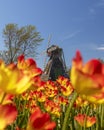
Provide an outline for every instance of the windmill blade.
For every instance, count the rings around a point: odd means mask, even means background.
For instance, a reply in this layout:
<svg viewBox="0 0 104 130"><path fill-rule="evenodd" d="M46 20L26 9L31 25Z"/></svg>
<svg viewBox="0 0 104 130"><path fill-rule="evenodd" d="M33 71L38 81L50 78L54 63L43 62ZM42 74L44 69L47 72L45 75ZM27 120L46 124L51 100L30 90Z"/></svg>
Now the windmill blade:
<svg viewBox="0 0 104 130"><path fill-rule="evenodd" d="M44 61L44 70L46 66L47 57L47 54L45 50L45 54L44 52L45 56ZM48 40L47 48L49 48L52 35L50 33ZM47 49L46 48L46 50L47 50Z"/></svg>
<svg viewBox="0 0 104 130"><path fill-rule="evenodd" d="M51 35L49 35L47 46L48 49L50 45ZM41 55L46 55L47 53L47 49L45 50L44 51L39 54Z"/></svg>
<svg viewBox="0 0 104 130"><path fill-rule="evenodd" d="M44 51L39 54L41 55L46 55L46 51Z"/></svg>
<svg viewBox="0 0 104 130"><path fill-rule="evenodd" d="M48 44L47 48L49 48L52 35L50 33L48 40Z"/></svg>

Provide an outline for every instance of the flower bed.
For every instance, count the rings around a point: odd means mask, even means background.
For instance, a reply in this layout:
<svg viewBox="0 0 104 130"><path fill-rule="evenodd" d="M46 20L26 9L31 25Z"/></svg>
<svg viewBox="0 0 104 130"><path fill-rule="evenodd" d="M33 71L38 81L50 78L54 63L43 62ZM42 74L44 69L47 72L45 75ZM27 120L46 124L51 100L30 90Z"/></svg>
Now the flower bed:
<svg viewBox="0 0 104 130"><path fill-rule="evenodd" d="M84 64L82 57L79 51L77 51L75 56L72 61L72 67L71 69L70 80L60 75L57 80L53 82L50 80L46 81L42 81L40 77L42 70L38 68L36 62L32 59L25 59L23 55L19 56L16 64L14 63L7 65L6 66L2 60L0 63L0 120L0 130L58 130L104 130L104 65L100 61L96 59L92 59Z"/></svg>

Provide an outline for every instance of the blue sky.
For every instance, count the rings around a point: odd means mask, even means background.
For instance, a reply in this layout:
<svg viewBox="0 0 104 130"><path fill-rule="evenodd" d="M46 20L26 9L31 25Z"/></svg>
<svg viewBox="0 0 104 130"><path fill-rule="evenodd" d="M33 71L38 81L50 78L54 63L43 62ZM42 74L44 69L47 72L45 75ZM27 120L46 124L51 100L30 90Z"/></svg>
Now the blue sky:
<svg viewBox="0 0 104 130"><path fill-rule="evenodd" d="M51 35L51 42L50 40L51 45L54 44L58 45L59 47L63 48L66 63L69 68L70 68L72 59L75 54L76 50L80 50L82 55L85 62L93 58L100 58L104 59L104 0L0 0L0 50L4 49L3 48L3 41L2 32L5 25L9 23L13 23L18 24L19 27L31 24L32 25L36 26L37 30L38 31L39 31L44 40L41 44L41 45L38 49L39 54L40 54L37 61L38 66L42 68L44 65L45 55L41 53L47 48L48 38L49 40L49 35Z"/></svg>

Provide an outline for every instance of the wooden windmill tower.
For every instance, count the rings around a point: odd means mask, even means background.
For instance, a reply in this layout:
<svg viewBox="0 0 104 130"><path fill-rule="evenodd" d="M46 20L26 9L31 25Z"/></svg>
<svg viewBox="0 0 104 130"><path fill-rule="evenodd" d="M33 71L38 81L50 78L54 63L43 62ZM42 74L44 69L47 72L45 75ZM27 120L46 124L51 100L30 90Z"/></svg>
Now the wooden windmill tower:
<svg viewBox="0 0 104 130"><path fill-rule="evenodd" d="M58 77L59 76L64 76L68 78L66 67L64 56L63 49L58 46L54 45L50 45L52 46L48 47L46 52L48 57L49 57L49 59L44 69L44 71L41 77L41 79L45 81L50 80L51 80L55 81Z"/></svg>

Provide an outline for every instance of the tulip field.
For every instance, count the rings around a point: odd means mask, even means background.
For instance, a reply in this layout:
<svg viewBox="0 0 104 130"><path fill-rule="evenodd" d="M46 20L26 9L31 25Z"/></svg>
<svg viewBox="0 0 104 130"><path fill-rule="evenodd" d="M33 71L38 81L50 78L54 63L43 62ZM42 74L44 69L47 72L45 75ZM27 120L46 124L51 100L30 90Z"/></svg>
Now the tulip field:
<svg viewBox="0 0 104 130"><path fill-rule="evenodd" d="M0 130L104 130L104 64L97 59L91 59L86 63L84 63L80 51L77 51L75 55L72 59L72 64L69 79L62 76L60 76L54 81L49 80L47 81L42 81L41 78L42 70L37 65L35 61L31 58L27 59L22 55L18 57L17 63L12 63L8 65L5 64L4 61L0 60Z"/></svg>

